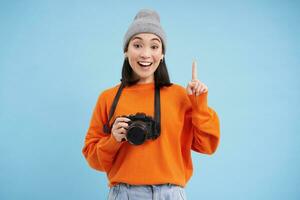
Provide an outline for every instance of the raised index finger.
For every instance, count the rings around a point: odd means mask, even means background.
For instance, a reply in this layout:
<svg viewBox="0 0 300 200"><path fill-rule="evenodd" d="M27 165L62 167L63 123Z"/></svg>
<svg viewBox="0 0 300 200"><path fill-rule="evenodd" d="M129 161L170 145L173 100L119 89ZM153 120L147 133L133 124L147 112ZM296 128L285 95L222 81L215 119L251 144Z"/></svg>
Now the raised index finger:
<svg viewBox="0 0 300 200"><path fill-rule="evenodd" d="M196 80L197 78L197 65L195 59L192 64L192 80Z"/></svg>

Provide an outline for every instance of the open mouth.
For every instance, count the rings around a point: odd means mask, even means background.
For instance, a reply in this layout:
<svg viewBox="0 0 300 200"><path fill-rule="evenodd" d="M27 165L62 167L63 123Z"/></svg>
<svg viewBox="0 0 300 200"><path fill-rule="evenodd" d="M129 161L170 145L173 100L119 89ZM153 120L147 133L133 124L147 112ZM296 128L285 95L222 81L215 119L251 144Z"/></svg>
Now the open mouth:
<svg viewBox="0 0 300 200"><path fill-rule="evenodd" d="M138 62L138 64L142 67L150 67L152 64L152 62Z"/></svg>

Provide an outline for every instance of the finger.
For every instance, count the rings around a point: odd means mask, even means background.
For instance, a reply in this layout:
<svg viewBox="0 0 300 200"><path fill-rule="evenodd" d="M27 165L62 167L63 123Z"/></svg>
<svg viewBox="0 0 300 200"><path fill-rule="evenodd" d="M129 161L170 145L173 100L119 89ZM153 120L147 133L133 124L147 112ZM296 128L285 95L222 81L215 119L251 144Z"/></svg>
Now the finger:
<svg viewBox="0 0 300 200"><path fill-rule="evenodd" d="M126 135L127 131L125 128L119 128L121 129L117 129L113 131L112 132L114 136L119 138L120 137L123 135Z"/></svg>
<svg viewBox="0 0 300 200"><path fill-rule="evenodd" d="M198 79L197 81L194 88L194 93L196 94L199 89L199 86L200 88L202 84L201 83Z"/></svg>
<svg viewBox="0 0 300 200"><path fill-rule="evenodd" d="M115 132L118 134L122 134L123 135L127 133L127 130L126 129L122 127L122 128L117 129Z"/></svg>
<svg viewBox="0 0 300 200"><path fill-rule="evenodd" d="M203 92L204 93L208 92L208 87L206 85L205 88Z"/></svg>
<svg viewBox="0 0 300 200"><path fill-rule="evenodd" d="M117 118L118 122L126 122L130 121L130 119L126 117L119 117Z"/></svg>
<svg viewBox="0 0 300 200"><path fill-rule="evenodd" d="M196 82L192 81L191 80L188 84L186 89L188 94L190 95L194 92L193 91L194 86L195 88Z"/></svg>
<svg viewBox="0 0 300 200"><path fill-rule="evenodd" d="M202 92L204 92L208 90L207 85L203 84L203 87Z"/></svg>
<svg viewBox="0 0 300 200"><path fill-rule="evenodd" d="M195 80L194 80L190 82L191 87L193 88L197 87L197 86L199 83L199 81Z"/></svg>
<svg viewBox="0 0 300 200"><path fill-rule="evenodd" d="M131 120L125 117L117 117L115 120L114 124L116 124L120 122L127 122Z"/></svg>
<svg viewBox="0 0 300 200"><path fill-rule="evenodd" d="M125 128L125 130L128 126L129 125L125 122L120 122L115 125L116 127L116 129L123 128Z"/></svg>
<svg viewBox="0 0 300 200"><path fill-rule="evenodd" d="M125 122L118 122L118 120L115 120L114 125L113 123L112 130L110 131L114 132L118 130L119 129L124 127L126 130L128 128L128 124Z"/></svg>
<svg viewBox="0 0 300 200"><path fill-rule="evenodd" d="M192 80L197 80L197 65L195 59L192 64Z"/></svg>
<svg viewBox="0 0 300 200"><path fill-rule="evenodd" d="M207 86L204 84L203 85L203 86L201 90L200 89L200 94L199 95L207 92L208 90Z"/></svg>
<svg viewBox="0 0 300 200"><path fill-rule="evenodd" d="M202 94L202 92L203 94L205 90L204 86L203 88L201 88L198 95Z"/></svg>
<svg viewBox="0 0 300 200"><path fill-rule="evenodd" d="M121 139L122 143L124 141L128 141L126 136L125 136Z"/></svg>
<svg viewBox="0 0 300 200"><path fill-rule="evenodd" d="M126 140L127 140L126 137L126 135L124 134L113 133L114 138L119 142Z"/></svg>
<svg viewBox="0 0 300 200"><path fill-rule="evenodd" d="M186 89L189 96L190 95L194 92L192 92L192 88L189 84Z"/></svg>
<svg viewBox="0 0 300 200"><path fill-rule="evenodd" d="M196 96L199 96L200 95L203 88L203 84L198 83L200 84L199 85L196 90Z"/></svg>

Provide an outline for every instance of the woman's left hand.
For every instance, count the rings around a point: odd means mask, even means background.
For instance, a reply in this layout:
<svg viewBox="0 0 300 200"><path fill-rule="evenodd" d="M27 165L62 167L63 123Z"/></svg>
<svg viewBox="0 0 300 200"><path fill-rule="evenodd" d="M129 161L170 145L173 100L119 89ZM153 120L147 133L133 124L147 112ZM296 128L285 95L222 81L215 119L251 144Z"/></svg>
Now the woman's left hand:
<svg viewBox="0 0 300 200"><path fill-rule="evenodd" d="M191 94L198 96L204 93L208 92L208 87L203 83L199 80L197 78L197 68L196 63L197 62L193 61L192 68L192 79L188 84L186 90L188 94L189 95L193 95Z"/></svg>

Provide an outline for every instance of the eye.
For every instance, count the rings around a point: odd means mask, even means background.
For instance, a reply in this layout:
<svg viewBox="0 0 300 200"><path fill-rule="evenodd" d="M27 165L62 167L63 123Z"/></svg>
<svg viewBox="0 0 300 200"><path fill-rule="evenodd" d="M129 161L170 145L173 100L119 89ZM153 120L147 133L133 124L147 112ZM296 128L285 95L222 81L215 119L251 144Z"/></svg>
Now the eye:
<svg viewBox="0 0 300 200"><path fill-rule="evenodd" d="M139 44L134 44L132 45L136 48L140 48L142 46Z"/></svg>
<svg viewBox="0 0 300 200"><path fill-rule="evenodd" d="M150 47L154 50L159 48L159 46L155 45L154 45Z"/></svg>

